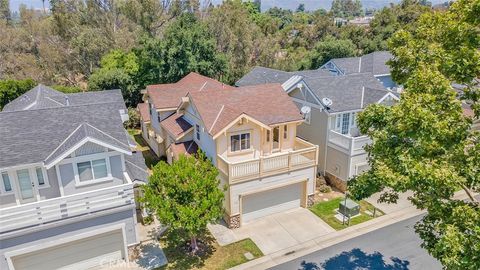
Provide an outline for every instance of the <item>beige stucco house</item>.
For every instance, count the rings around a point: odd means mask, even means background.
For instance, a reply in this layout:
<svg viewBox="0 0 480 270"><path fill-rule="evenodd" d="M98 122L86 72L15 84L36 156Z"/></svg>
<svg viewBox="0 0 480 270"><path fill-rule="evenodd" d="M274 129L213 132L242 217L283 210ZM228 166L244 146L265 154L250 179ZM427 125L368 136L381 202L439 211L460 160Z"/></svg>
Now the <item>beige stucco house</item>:
<svg viewBox="0 0 480 270"><path fill-rule="evenodd" d="M166 155L169 162L173 162L181 154L194 154L198 148L205 152L219 170L221 185L227 187L225 194L225 219L230 227L235 228L252 220L271 214L299 207L305 207L312 202L314 192L317 167L318 147L297 137L297 128L304 120L299 110L279 84L268 84L244 87L232 87L195 73L191 73L177 83L149 86L146 95L146 105L141 104L139 108L148 106L149 110L142 109L142 120L150 119L150 123L142 121L144 137L158 155Z"/></svg>

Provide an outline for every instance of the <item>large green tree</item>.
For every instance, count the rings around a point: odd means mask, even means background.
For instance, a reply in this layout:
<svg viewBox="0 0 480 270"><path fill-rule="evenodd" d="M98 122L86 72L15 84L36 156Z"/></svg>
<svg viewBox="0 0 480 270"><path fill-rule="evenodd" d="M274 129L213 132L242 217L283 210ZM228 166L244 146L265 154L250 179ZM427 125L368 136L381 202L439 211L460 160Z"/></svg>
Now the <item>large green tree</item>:
<svg viewBox="0 0 480 270"><path fill-rule="evenodd" d="M427 210L427 214L414 228L423 241L422 246L447 269L480 269L480 202L474 196L474 192L480 191L480 137L478 132L471 130L471 118L464 116L459 98L469 98L478 120L478 83L477 79L480 75L480 44L479 27L480 1L459 0L454 3L449 10L422 14L414 28L397 32L391 40L390 45L393 56L391 63L393 78L405 87L398 104L391 107L376 105L367 108L358 118L361 131L372 138L373 144L366 148L369 155L370 170L350 181L349 186L353 196L357 199L367 197L376 192L382 191L381 200L389 202L396 202L399 192L410 190L414 193L409 199L417 208ZM452 87L453 82L465 84L465 93L459 96ZM452 197L457 189L463 190L467 196L467 200L459 200Z"/></svg>
<svg viewBox="0 0 480 270"><path fill-rule="evenodd" d="M219 172L203 152L198 152L196 157L182 155L170 165L162 161L153 168L153 174L150 176L148 184L144 186L144 198L145 206L156 214L161 222L174 230L178 229L183 230L190 239L190 246L193 253L198 249L197 238L206 232L207 223L214 222L223 216L223 200L224 196L223 192L220 188L220 183L217 177Z"/></svg>
<svg viewBox="0 0 480 270"><path fill-rule="evenodd" d="M346 18L350 18L354 17L361 16L364 14L360 0L333 0L331 6L331 13L336 17Z"/></svg>
<svg viewBox="0 0 480 270"><path fill-rule="evenodd" d="M139 85L143 86L151 84L176 82L190 72L194 71L203 75L219 79L227 72L227 66L225 56L216 50L216 43L214 38L205 25L201 22L191 13L184 13L174 22L168 26L162 39L145 39L140 47L135 52L139 60Z"/></svg>
<svg viewBox="0 0 480 270"><path fill-rule="evenodd" d="M6 104L28 91L36 86L38 84L33 80L29 79L21 80L17 80L8 79L4 80L0 80L0 112Z"/></svg>
<svg viewBox="0 0 480 270"><path fill-rule="evenodd" d="M352 57L356 55L356 47L351 40L347 39L337 39L333 37L329 36L322 41L318 42L310 53L309 57L309 61L310 62L306 63L308 69L316 69L318 68L330 60L334 58Z"/></svg>

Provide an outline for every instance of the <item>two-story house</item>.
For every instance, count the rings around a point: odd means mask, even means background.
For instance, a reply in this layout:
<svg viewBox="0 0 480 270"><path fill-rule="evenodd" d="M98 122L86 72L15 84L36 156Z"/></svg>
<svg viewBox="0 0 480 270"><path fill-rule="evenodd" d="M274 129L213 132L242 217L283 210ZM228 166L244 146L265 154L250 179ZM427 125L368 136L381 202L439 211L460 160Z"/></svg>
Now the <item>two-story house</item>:
<svg viewBox="0 0 480 270"><path fill-rule="evenodd" d="M304 121L298 109L279 84L266 84L244 87L232 87L192 72L176 84L160 85L147 88L151 127L162 128L159 135L156 130L148 137L159 136L163 139L161 147L169 162L173 162L180 154L194 154L198 148L204 151L218 169L221 186L227 186L224 205L226 214L225 220L232 229L250 221L271 214L299 207L305 207L312 202L314 193L317 162L317 146L296 137L297 126ZM167 108L175 108L166 113ZM145 114L141 119L148 119Z"/></svg>
<svg viewBox="0 0 480 270"><path fill-rule="evenodd" d="M356 114L370 104L377 103L390 104L398 99L398 94L385 88L380 80L371 73L354 73L345 75L325 74L317 70L297 72L287 72L260 67L256 67L237 82L236 85L242 87L248 85L260 85L268 76L268 80L281 83L284 90L301 110L306 121L296 129L298 136L314 144L319 146L318 167L320 173L326 176L330 182L342 190L346 189L346 180L368 168L367 155L363 147L370 142L369 138L361 134L356 126Z"/></svg>
<svg viewBox="0 0 480 270"><path fill-rule="evenodd" d="M332 59L320 67L321 70L327 70L337 75L347 75L357 73L370 73L381 82L385 88L393 90L398 86L392 79L390 69L386 62L392 58L391 52L385 51L377 51L358 57L336 58Z"/></svg>
<svg viewBox="0 0 480 270"><path fill-rule="evenodd" d="M136 213L133 188L136 181L147 181L143 157L132 150L134 146L122 124L128 117L121 92L117 90L68 94L64 94L48 87L39 85L6 105L0 116L0 269L18 270L23 269L89 269L101 267L112 262L128 261L128 247L139 242L136 230Z"/></svg>

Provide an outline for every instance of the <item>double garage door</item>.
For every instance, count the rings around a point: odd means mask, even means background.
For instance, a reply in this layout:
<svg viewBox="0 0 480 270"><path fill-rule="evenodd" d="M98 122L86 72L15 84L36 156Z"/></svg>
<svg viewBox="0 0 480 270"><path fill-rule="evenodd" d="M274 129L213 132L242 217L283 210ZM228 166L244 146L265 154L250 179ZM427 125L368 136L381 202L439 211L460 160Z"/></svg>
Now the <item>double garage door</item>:
<svg viewBox="0 0 480 270"><path fill-rule="evenodd" d="M242 223L247 223L252 220L269 215L300 207L301 205L302 190L304 187L304 183L298 183L282 187L269 190L248 195L242 197L242 215L241 217Z"/></svg>
<svg viewBox="0 0 480 270"><path fill-rule="evenodd" d="M123 235L121 230L116 230L110 232L54 246L25 254L12 257L12 262L15 270L31 270L74 269L99 269L111 265L115 262L121 262L125 257Z"/></svg>

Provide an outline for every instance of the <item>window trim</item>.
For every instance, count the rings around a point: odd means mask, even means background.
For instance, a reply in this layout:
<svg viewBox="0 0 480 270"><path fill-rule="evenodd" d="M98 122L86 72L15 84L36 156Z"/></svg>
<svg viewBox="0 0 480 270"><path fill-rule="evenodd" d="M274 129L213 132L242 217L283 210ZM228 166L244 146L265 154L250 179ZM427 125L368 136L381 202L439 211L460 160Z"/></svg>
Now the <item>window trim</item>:
<svg viewBox="0 0 480 270"><path fill-rule="evenodd" d="M9 171L1 171L0 174L1 181L0 190L0 195L7 195L14 194L15 192L15 186L12 180L14 179ZM5 187L5 183L3 178L3 174L7 174L10 184L10 189L8 192Z"/></svg>
<svg viewBox="0 0 480 270"><path fill-rule="evenodd" d="M252 138L252 130L241 130L243 131L239 131L228 133L228 146L227 144L228 155L235 155L249 153L254 151L254 149L252 143L253 142ZM232 136L240 136L240 149L241 147L241 136L245 134L249 134L249 148L247 149L241 149L236 151L232 151Z"/></svg>
<svg viewBox="0 0 480 270"><path fill-rule="evenodd" d="M68 163L72 164L74 173L75 185L76 187L80 187L107 182L113 181L114 177L113 177L111 172L110 157L118 155L119 153L112 152L112 154L102 155L103 153L96 154L84 156L78 159L70 160L70 162L65 162L62 164ZM79 173L77 164L88 161L92 164L92 161L98 160L101 159L105 159L107 170L107 176L101 178L84 181L80 181ZM93 166L91 164L92 175L94 176L93 170Z"/></svg>

